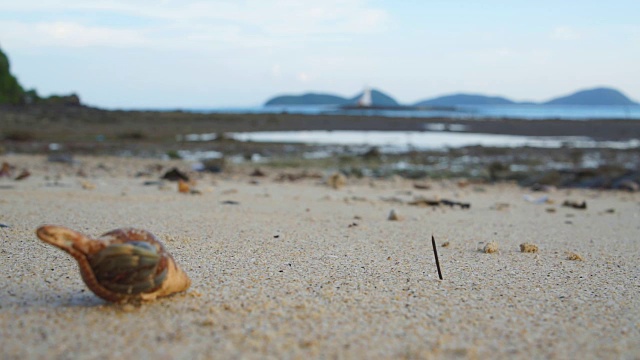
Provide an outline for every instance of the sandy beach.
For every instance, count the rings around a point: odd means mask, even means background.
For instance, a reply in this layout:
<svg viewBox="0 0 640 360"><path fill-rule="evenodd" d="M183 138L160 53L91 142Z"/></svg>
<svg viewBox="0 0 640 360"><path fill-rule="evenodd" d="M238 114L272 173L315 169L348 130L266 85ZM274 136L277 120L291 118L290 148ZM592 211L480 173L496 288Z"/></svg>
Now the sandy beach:
<svg viewBox="0 0 640 360"><path fill-rule="evenodd" d="M339 190L325 185L329 170L295 181L276 181L282 171L268 170L265 177L250 177L251 168L236 167L221 174L192 173L184 162L103 157L77 157L74 164L50 163L41 155L6 155L1 160L29 170L32 176L20 181L0 177L0 270L4 275L0 285L0 358L363 358L636 358L640 352L640 301L638 296L640 273L640 194L614 191L568 190L534 193L511 184L470 184L453 181L423 181L430 189L417 189L412 181L399 178L382 179L352 178ZM75 261L67 254L38 240L33 231L42 224L64 225L93 236L121 227L145 228L158 236L193 281L188 292L141 305L113 305L98 299L82 282ZM195 179L195 194L178 193L176 182L154 182L174 165ZM409 203L421 197L446 199L471 203L471 209L414 206ZM444 281L438 279L429 236L436 237ZM560 206L565 200L586 201L586 210ZM521 242L538 245L538 253L520 253ZM500 251L490 254L478 251L494 240ZM541 205L524 199L527 194L534 200L546 195L549 201ZM399 222L386 219L392 208L403 218ZM579 254L584 260L568 260L568 252Z"/></svg>

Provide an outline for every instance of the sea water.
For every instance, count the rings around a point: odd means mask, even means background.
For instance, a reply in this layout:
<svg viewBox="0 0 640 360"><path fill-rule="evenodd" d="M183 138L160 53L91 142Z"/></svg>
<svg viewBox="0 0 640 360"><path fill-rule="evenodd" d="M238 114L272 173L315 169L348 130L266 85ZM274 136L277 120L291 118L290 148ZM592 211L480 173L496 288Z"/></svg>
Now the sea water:
<svg viewBox="0 0 640 360"><path fill-rule="evenodd" d="M640 139L634 139L626 141L596 141L586 137L571 136L559 137L542 137L469 133L449 131L361 131L339 130L332 131L316 130L309 131L278 131L226 133L225 137L240 141L282 143L301 143L313 145L330 145L360 147L376 147L385 152L403 152L413 150L433 150L478 145L488 147L520 147L525 146L545 148L616 148L623 149L640 147ZM212 134L188 134L177 139L180 141L213 141L217 135Z"/></svg>
<svg viewBox="0 0 640 360"><path fill-rule="evenodd" d="M548 148L616 148L621 149L640 148L640 138L624 141L596 141L586 137L541 137L466 133L463 125L425 123L424 131L288 131L231 133L224 135L239 141L288 143L302 143L316 145L332 145L358 148L377 147L383 152L401 152L413 150L434 150L478 145L489 147L520 147L524 146ZM345 115L401 117L440 117L458 119L507 118L528 120L543 119L585 120L590 119L629 119L640 120L640 105L626 106L567 106L545 105L486 105L482 106L460 106L452 110L395 110L361 109L349 110L341 109L335 106L281 106L205 109L191 109L187 111L202 113L282 113L316 115ZM179 141L210 141L215 139L217 135L213 134L181 134L176 136Z"/></svg>
<svg viewBox="0 0 640 360"><path fill-rule="evenodd" d="M186 111L201 113L282 113L316 115L344 115L367 116L402 117L429 118L438 117L457 119L471 119L504 118L533 120L542 119L580 120L597 119L625 119L640 120L640 105L619 106L581 105L535 105L498 105L458 106L450 109L414 110L349 109L344 109L334 106L268 106L225 108L203 108L187 109Z"/></svg>

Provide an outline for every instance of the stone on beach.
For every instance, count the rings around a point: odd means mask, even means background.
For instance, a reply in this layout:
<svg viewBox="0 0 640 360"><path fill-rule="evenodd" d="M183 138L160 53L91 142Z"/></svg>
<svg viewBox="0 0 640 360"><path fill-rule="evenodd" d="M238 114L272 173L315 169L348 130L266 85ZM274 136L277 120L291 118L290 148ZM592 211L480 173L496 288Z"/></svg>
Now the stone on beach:
<svg viewBox="0 0 640 360"><path fill-rule="evenodd" d="M328 185L334 189L340 189L346 185L347 181L346 177L342 174L338 172L336 173L335 173L330 176L329 177L327 181Z"/></svg>
<svg viewBox="0 0 640 360"><path fill-rule="evenodd" d="M522 243L521 245L520 243L520 248L521 252L526 253L537 253L538 251L538 246L534 244L526 243Z"/></svg>
<svg viewBox="0 0 640 360"><path fill-rule="evenodd" d="M393 209L389 212L388 219L388 220L393 221L399 221L403 220L403 217L394 209Z"/></svg>
<svg viewBox="0 0 640 360"><path fill-rule="evenodd" d="M493 241L491 241L484 246L483 251L485 253L495 253L499 251L499 248L497 242Z"/></svg>

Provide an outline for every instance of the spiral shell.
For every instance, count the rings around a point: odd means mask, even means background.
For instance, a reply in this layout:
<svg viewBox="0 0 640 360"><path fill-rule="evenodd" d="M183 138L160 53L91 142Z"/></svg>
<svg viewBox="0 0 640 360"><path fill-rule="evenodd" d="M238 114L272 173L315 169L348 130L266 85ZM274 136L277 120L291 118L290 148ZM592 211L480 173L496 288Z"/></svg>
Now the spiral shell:
<svg viewBox="0 0 640 360"><path fill-rule="evenodd" d="M153 300L157 298L184 291L190 287L190 279L177 265L172 257L154 235L144 230L126 228L114 230L104 234L97 239L92 239L78 232L64 227L52 225L44 225L37 229L37 236L43 241L66 251L76 259L83 280L92 292L105 300L118 303Z"/></svg>

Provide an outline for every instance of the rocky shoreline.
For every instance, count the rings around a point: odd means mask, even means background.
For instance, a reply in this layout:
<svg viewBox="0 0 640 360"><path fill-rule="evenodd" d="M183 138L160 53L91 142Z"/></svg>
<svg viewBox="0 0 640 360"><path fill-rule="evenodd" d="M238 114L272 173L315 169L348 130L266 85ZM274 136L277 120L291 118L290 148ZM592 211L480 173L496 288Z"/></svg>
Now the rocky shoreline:
<svg viewBox="0 0 640 360"><path fill-rule="evenodd" d="M499 148L475 146L442 150L414 151L396 154L385 154L374 148L368 149L297 144L242 142L227 138L224 134L230 132L315 130L385 130L422 131L430 126L462 127L469 133L556 137L579 136L601 141L624 141L640 139L640 126L637 120L527 120L509 119L465 120L441 118L403 118L277 114L202 114L179 111L112 111L80 106L31 106L27 107L0 107L0 152L13 153L63 155L107 155L149 157L180 157L187 153L219 153L223 159L220 164L244 163L249 166L321 168L335 169L349 175L382 177L398 175L410 178L425 178L461 177L489 181L515 181L525 186L545 185L613 189L636 189L640 179L640 149L588 148ZM186 134L205 134L218 133L218 138L212 141L190 142L182 140Z"/></svg>

